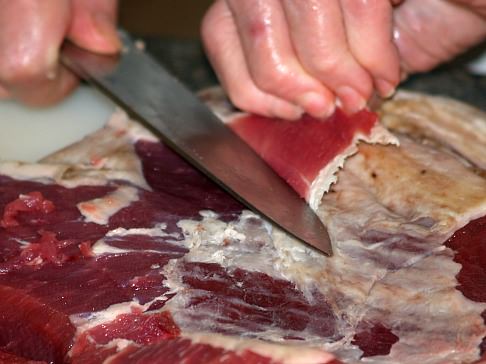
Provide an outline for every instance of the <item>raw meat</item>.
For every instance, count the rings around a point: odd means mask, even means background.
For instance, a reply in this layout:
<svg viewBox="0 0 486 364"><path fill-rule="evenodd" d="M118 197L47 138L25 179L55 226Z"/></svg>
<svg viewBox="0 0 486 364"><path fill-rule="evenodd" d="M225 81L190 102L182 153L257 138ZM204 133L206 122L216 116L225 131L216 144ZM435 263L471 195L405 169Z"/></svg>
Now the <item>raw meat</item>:
<svg viewBox="0 0 486 364"><path fill-rule="evenodd" d="M50 362L63 362L70 347L70 342L75 330L67 315L53 308L28 294L21 289L0 285L0 292L1 299L0 308L1 312L0 321L0 342L2 350L16 354L35 360L44 360Z"/></svg>
<svg viewBox="0 0 486 364"><path fill-rule="evenodd" d="M375 142L372 136L377 134L372 131L378 120L376 115L368 111L364 110L352 116L347 116L339 109L327 120L319 120L305 115L297 121L290 122L253 115L242 116L234 119L229 124L234 131L243 139L281 176L316 210L324 193L328 191L331 184L335 182L337 170L343 166L345 159L357 151L356 145L360 139L369 142Z"/></svg>
<svg viewBox="0 0 486 364"><path fill-rule="evenodd" d="M317 212L329 228L335 255L329 259L306 248L233 200L146 132L118 112L106 127L75 145L34 164L10 162L0 164L0 214L22 195L33 193L52 203L55 209L19 212L15 217L18 226L0 227L0 358L8 357L21 363L30 360L61 363L146 363L161 362L268 363L475 363L484 355L486 331L485 265L486 181L481 165L486 155L466 157L440 138L424 142L424 135L399 134L401 147L361 144L358 153L348 160L331 192L325 195ZM106 210L101 202L114 199L114 208ZM420 114L421 101L407 106ZM399 116L394 125L407 124L406 115ZM470 114L466 112L454 124L459 130L464 118ZM485 115L475 111L474 118L486 123ZM393 111L393 101L385 107Z"/></svg>
<svg viewBox="0 0 486 364"><path fill-rule="evenodd" d="M43 196L38 192L32 192L25 195L20 195L19 198L11 202L5 206L3 216L0 222L0 227L6 228L20 225L16 218L17 215L21 212L27 212L38 211L42 213L48 213L54 211L54 206L51 201L45 200Z"/></svg>
<svg viewBox="0 0 486 364"><path fill-rule="evenodd" d="M361 111L353 115L347 115L338 108L332 116L325 120L319 120L306 115L296 121L289 122L260 116L241 113L231 113L231 104L219 101L217 105L217 111L234 132L244 140L283 178L316 210L324 194L337 179L336 172L344 166L345 159L357 152L357 144L361 141L369 143L395 144L399 142L379 124L377 114L366 110ZM225 98L218 87L203 92L199 96L204 100L211 100Z"/></svg>
<svg viewBox="0 0 486 364"><path fill-rule="evenodd" d="M0 363L11 364L45 364L45 362L35 361L24 358L8 353L1 351L0 352Z"/></svg>

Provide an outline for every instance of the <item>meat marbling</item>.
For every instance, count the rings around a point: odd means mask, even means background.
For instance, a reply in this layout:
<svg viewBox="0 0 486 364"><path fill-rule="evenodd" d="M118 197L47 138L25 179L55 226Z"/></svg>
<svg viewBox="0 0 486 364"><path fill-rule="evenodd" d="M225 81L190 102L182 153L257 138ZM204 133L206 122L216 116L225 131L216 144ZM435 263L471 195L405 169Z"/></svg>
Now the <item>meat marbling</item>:
<svg viewBox="0 0 486 364"><path fill-rule="evenodd" d="M485 264L486 180L479 161L485 162L486 155L459 155L459 147L441 139L402 133L408 114L393 117L392 130L397 130L401 146L362 145L339 173L339 181L325 197L317 212L329 229L336 254L328 259L304 247L232 199L121 113L116 114L106 127L77 144L34 164L0 162L0 212L21 196L31 194L53 203L54 209L20 210L14 215L19 226L0 227L0 360L16 362L128 363L170 363L184 360L188 363L376 363L474 363L484 355L486 330ZM461 138L461 119L454 124L459 137L454 143L468 144L467 137ZM421 101L409 99L407 107L419 113ZM474 118L486 124L486 116L474 110ZM108 201L113 204L111 209L99 210ZM400 101L400 96L385 107L390 108Z"/></svg>

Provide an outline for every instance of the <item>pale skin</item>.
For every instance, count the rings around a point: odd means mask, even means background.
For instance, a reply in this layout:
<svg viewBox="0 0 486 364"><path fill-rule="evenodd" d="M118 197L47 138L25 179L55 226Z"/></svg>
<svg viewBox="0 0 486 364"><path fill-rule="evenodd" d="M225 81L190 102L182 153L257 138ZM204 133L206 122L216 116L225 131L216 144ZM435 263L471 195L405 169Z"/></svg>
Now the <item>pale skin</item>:
<svg viewBox="0 0 486 364"><path fill-rule="evenodd" d="M236 106L250 112L287 119L296 119L305 112L320 118L330 115L338 104L348 113L362 109L374 93L384 97L389 97L406 74L428 70L452 58L486 38L486 0L216 0L203 19L201 33L207 54L223 86ZM120 51L120 43L116 34L117 0L0 0L0 98L12 98L31 105L46 105L58 102L78 84L78 79L58 62L59 48L66 38L82 47L96 52L110 54Z"/></svg>
<svg viewBox="0 0 486 364"><path fill-rule="evenodd" d="M30 105L38 106L52 104L60 100L75 88L79 80L59 63L59 49L64 39L69 39L84 48L101 53L117 53L121 46L115 27L117 4L115 0L0 0L0 98L13 98Z"/></svg>
<svg viewBox="0 0 486 364"><path fill-rule="evenodd" d="M363 108L374 92L383 97L390 96L401 80L408 73L426 71L452 58L486 38L486 0L405 0L399 1L375 0L216 0L202 23L202 37L208 56L232 102L241 109L260 114L294 120L304 112L322 118L331 115L337 103L348 112L354 112Z"/></svg>

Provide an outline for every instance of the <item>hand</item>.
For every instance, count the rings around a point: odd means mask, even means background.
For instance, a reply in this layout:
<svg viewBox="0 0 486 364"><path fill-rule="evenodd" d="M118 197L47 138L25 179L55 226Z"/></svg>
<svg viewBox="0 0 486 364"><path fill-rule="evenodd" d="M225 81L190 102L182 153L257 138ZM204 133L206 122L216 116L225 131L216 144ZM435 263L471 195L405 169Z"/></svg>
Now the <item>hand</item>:
<svg viewBox="0 0 486 364"><path fill-rule="evenodd" d="M486 36L486 0L456 0L452 1L438 0L427 0L426 4L421 0L406 0L401 7L396 8L394 15L395 23L395 41L400 53L402 69L407 73L427 71L442 63L451 59L463 52L472 46L481 42Z"/></svg>
<svg viewBox="0 0 486 364"><path fill-rule="evenodd" d="M331 114L338 102L348 113L362 109L375 89L383 98L392 94L400 79L400 66L398 53L393 41L393 3L388 0L217 0L206 15L202 25L202 37L210 60L230 98L237 107L252 112L289 119L295 119L305 112L317 117L325 117Z"/></svg>
<svg viewBox="0 0 486 364"><path fill-rule="evenodd" d="M74 89L78 82L77 78L59 63L59 48L66 37L83 48L100 53L117 53L121 46L115 27L117 4L115 0L0 0L0 98L13 98L31 105L46 105L58 101Z"/></svg>
<svg viewBox="0 0 486 364"><path fill-rule="evenodd" d="M207 14L202 25L202 37L210 60L230 98L237 107L251 112L288 119L296 119L304 112L322 118L333 112L336 102L348 112L354 112L363 107L374 91L384 97L390 95L399 82L400 74L429 70L439 64L452 58L483 39L486 33L486 0L429 0L425 3L421 0L244 0L217 0Z"/></svg>

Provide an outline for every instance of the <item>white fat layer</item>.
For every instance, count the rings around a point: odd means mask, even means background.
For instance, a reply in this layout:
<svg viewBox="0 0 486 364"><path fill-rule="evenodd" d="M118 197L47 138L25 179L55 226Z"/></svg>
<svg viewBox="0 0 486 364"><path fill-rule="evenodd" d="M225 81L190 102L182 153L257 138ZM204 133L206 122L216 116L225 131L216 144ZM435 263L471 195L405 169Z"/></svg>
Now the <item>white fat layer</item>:
<svg viewBox="0 0 486 364"><path fill-rule="evenodd" d="M104 239L99 239L92 247L92 251L95 256L97 256L109 254L123 254L140 251L141 250L131 249L126 249L115 247L107 243ZM157 250L146 249L142 252L148 253L152 253L161 254L161 252Z"/></svg>
<svg viewBox="0 0 486 364"><path fill-rule="evenodd" d="M143 175L141 163L134 149L134 143L140 140L158 142L157 138L137 122L130 120L125 112L117 110L112 116L105 127L75 143L42 159L40 163L6 162L0 162L0 174L6 175L19 180L29 180L44 183L54 183L69 188L85 185L105 185L113 181L125 181L144 189L150 189Z"/></svg>
<svg viewBox="0 0 486 364"><path fill-rule="evenodd" d="M116 347L117 351L121 351L127 347L131 345L133 345L133 341L132 341L125 339L112 339L106 346L107 348L114 347Z"/></svg>
<svg viewBox="0 0 486 364"><path fill-rule="evenodd" d="M308 190L308 194L306 199L311 208L315 211L317 210L321 202L323 195L328 192L331 186L332 185L337 182L337 173L339 169L343 168L346 159L358 151L356 144L358 142L354 141L345 151L344 151L338 155L321 170L316 178L312 182Z"/></svg>
<svg viewBox="0 0 486 364"><path fill-rule="evenodd" d="M76 326L77 330L77 335L96 326L115 320L117 316L131 313L135 310L139 312L145 310L149 307L150 303L143 305L130 301L132 302L125 302L112 305L102 311L94 312L87 314L74 314L70 316L71 322Z"/></svg>
<svg viewBox="0 0 486 364"><path fill-rule="evenodd" d="M189 338L195 344L205 344L225 349L229 351L233 351L240 354L246 351L251 351L264 357L271 358L273 361L284 364L324 364L330 362L336 358L333 355L326 352L321 349L296 346L289 344L283 345L270 343L259 340L255 340L231 337L210 333L194 333L190 334L183 334L183 337Z"/></svg>
<svg viewBox="0 0 486 364"><path fill-rule="evenodd" d="M274 273L268 260L269 251L272 250L271 237L272 226L250 211L245 210L237 220L228 223L218 219L218 215L214 213L202 212L203 220L182 220L178 222L178 226L183 231L184 239L183 243L191 251L185 256L185 260L220 264L225 267L240 266L250 270L269 273Z"/></svg>
<svg viewBox="0 0 486 364"><path fill-rule="evenodd" d="M98 256L108 254L122 254L129 253L134 251L136 250L131 249L127 249L119 248L112 246L106 243L107 242L103 239L99 239L92 247L92 251L95 256Z"/></svg>
<svg viewBox="0 0 486 364"><path fill-rule="evenodd" d="M78 142L44 158L42 163L66 165L71 166L61 178L55 182L67 187L74 187L80 185L101 185L113 180L124 180L142 188L150 189L143 176L141 163L134 149L134 143L140 140L155 142L159 141L151 133L138 123L128 118L127 114L118 109L112 116L105 127L90 135Z"/></svg>
<svg viewBox="0 0 486 364"><path fill-rule="evenodd" d="M102 197L87 201L78 203L77 206L80 212L84 217L86 222L91 222L102 225L107 224L110 218L122 209L129 206L133 202L137 201L139 199L138 194L138 189L130 186L120 186L114 191Z"/></svg>
<svg viewBox="0 0 486 364"><path fill-rule="evenodd" d="M154 134L144 127L139 122L135 122L129 118L127 114L121 109L117 109L108 122L107 126L119 131L126 132L131 142L134 143L140 140L155 142L159 142L158 138Z"/></svg>
<svg viewBox="0 0 486 364"><path fill-rule="evenodd" d="M120 169L110 169L88 166L90 165L72 165L60 163L58 164L53 164L44 163L40 164L20 162L0 162L0 174L5 175L18 180L25 180L37 182L45 184L56 184L68 188L74 188L80 186L103 186L115 181L126 181L141 188L148 189L149 188L142 174L135 169L140 167L138 166L139 162L136 156L128 153L121 153L126 155L125 163L131 164L130 159L136 164L133 169L120 167ZM125 158L122 154L116 158ZM109 163L113 162L112 158Z"/></svg>
<svg viewBox="0 0 486 364"><path fill-rule="evenodd" d="M123 254L138 251L133 249L126 249L114 247L106 242L106 238L110 238L123 237L133 235L142 235L154 237L171 237L175 239L173 242L176 243L180 236L178 233L168 233L164 230L168 227L166 223L160 223L151 228L131 228L133 229L117 228L109 231L105 236L105 238L98 240L92 247L92 251L95 256L98 256L106 254ZM144 252L156 253L160 253L160 251L154 250L144 250ZM171 242L169 239L168 242Z"/></svg>
<svg viewBox="0 0 486 364"><path fill-rule="evenodd" d="M42 183L51 183L53 181L61 180L63 175L69 167L68 165L57 165L41 164L18 162L13 162L0 162L0 174L9 176L18 180L31 180Z"/></svg>
<svg viewBox="0 0 486 364"><path fill-rule="evenodd" d="M133 228L129 229L121 228L117 228L109 231L106 235L106 237L122 236L135 235L144 235L154 237L171 237L178 238L180 234L176 233L166 233L167 223L160 223L151 228Z"/></svg>

